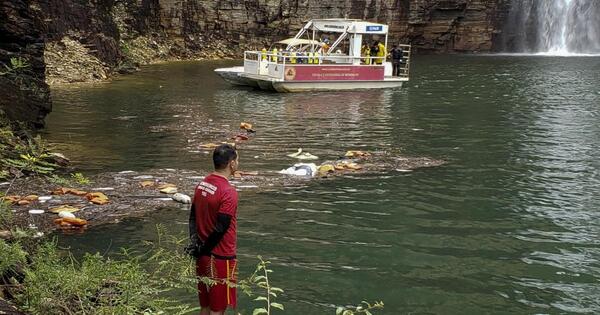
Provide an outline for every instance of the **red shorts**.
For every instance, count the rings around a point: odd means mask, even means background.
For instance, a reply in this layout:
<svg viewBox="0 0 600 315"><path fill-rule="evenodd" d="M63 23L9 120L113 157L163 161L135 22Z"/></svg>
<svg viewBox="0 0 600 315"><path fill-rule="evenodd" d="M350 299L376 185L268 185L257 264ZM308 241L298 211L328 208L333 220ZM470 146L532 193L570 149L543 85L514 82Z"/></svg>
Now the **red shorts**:
<svg viewBox="0 0 600 315"><path fill-rule="evenodd" d="M211 256L202 256L196 260L196 269L198 277L207 277L217 282L216 284L208 285L201 281L198 282L199 301L202 308L210 307L211 310L217 312L225 311L228 305L235 309L236 305L236 287L232 285L236 284L236 259L229 260L216 258Z"/></svg>

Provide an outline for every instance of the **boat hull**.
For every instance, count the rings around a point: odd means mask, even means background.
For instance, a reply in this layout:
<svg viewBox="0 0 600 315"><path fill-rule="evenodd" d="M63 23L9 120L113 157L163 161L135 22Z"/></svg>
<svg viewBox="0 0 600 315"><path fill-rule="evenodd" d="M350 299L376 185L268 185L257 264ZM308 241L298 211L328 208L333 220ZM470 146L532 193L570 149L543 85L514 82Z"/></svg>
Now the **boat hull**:
<svg viewBox="0 0 600 315"><path fill-rule="evenodd" d="M228 83L239 86L249 86L258 89L283 93L290 92L329 91L357 90L366 89L399 88L409 79L394 77L385 77L384 80L372 80L368 81L360 80L329 81L325 80L313 81L287 81L263 76L244 73L244 67L233 67L229 68L224 68L216 69L215 72Z"/></svg>
<svg viewBox="0 0 600 315"><path fill-rule="evenodd" d="M396 80L392 81L387 81L328 81L306 82L273 82L272 85L277 92L296 92L319 91L337 91L348 90L371 89L394 88L398 88L402 87L403 81Z"/></svg>

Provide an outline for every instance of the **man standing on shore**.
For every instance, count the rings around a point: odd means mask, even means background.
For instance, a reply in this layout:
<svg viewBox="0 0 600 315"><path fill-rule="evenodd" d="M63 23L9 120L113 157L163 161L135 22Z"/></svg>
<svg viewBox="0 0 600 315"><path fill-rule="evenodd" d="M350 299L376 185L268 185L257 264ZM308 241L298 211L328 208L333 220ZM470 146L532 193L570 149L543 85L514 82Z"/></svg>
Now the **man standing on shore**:
<svg viewBox="0 0 600 315"><path fill-rule="evenodd" d="M198 287L201 310L201 315L222 315L228 306L236 308L236 289L233 285L236 281L236 265L237 217L238 195L236 189L230 185L228 180L238 168L238 156L234 147L227 144L216 147L213 153L214 172L205 177L196 187L190 215L190 237L199 241L200 246L196 256L197 277L208 277L217 283L210 286L199 280Z"/></svg>

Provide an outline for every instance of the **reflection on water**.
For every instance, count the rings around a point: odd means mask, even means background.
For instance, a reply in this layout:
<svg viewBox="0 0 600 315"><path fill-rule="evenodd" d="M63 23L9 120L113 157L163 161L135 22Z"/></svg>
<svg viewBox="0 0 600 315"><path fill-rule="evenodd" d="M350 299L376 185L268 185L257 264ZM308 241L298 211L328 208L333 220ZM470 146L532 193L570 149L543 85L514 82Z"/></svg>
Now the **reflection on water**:
<svg viewBox="0 0 600 315"><path fill-rule="evenodd" d="M209 168L208 155L198 152L197 144L221 140L243 120L255 123L257 138L243 147L241 154L244 169L278 170L294 162L284 156L300 146L324 159L336 158L348 148L398 150L408 155L425 155L450 161L443 167L403 173L351 176L259 193L241 190L239 246L242 274L250 272L258 253L274 261L275 283L287 290L282 298L289 314L319 314L333 311L332 306L381 299L387 304L383 314L424 313L456 314L505 313L600 313L600 175L600 128L597 123L600 113L600 58L557 58L452 56L416 58L413 79L406 89L341 93L274 94L227 86L210 71L227 63L179 63L150 66L137 74L95 87L54 89L55 110L49 118L46 136L87 172L164 167L183 168ZM162 222L183 233L186 227L186 210L174 205L160 209L151 217L90 229L87 234L60 239L78 250L110 251L154 236L153 224ZM194 303L194 296L181 298ZM242 308L252 302L242 299Z"/></svg>

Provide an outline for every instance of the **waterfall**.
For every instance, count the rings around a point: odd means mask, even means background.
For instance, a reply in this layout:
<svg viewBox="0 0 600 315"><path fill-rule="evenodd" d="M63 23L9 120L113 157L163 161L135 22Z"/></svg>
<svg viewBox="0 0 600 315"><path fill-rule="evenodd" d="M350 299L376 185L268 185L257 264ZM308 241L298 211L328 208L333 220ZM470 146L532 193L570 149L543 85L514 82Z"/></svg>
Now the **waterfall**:
<svg viewBox="0 0 600 315"><path fill-rule="evenodd" d="M553 55L590 54L600 54L600 1L596 0L513 0L504 31L504 49L509 52L536 53Z"/></svg>

